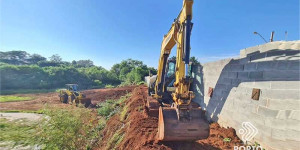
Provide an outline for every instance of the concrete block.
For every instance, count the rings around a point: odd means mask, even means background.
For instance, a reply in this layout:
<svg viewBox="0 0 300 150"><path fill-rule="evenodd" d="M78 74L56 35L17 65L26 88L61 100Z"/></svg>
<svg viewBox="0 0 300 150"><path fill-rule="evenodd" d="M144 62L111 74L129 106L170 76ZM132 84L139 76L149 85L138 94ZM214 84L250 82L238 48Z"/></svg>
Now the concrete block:
<svg viewBox="0 0 300 150"><path fill-rule="evenodd" d="M227 77L232 79L237 78L237 72L228 72Z"/></svg>
<svg viewBox="0 0 300 150"><path fill-rule="evenodd" d="M239 87L246 87L253 88L255 82L241 82L239 85Z"/></svg>
<svg viewBox="0 0 300 150"><path fill-rule="evenodd" d="M285 51L283 50L270 50L272 51L268 51L266 57L274 57L272 56L280 57L284 57L285 55Z"/></svg>
<svg viewBox="0 0 300 150"><path fill-rule="evenodd" d="M258 101L254 100L251 99L251 102L260 106L267 107L268 105L268 101L270 101L266 98L260 98ZM251 94L250 98L252 96Z"/></svg>
<svg viewBox="0 0 300 150"><path fill-rule="evenodd" d="M290 70L300 70L300 61L298 60L296 61L291 61L288 68Z"/></svg>
<svg viewBox="0 0 300 150"><path fill-rule="evenodd" d="M278 61L277 65L277 69L280 70L287 70L290 63L289 61Z"/></svg>
<svg viewBox="0 0 300 150"><path fill-rule="evenodd" d="M241 82L241 79L232 79L231 81L231 85L235 87L238 87Z"/></svg>
<svg viewBox="0 0 300 150"><path fill-rule="evenodd" d="M292 110L288 118L291 119L300 121L300 111L298 107L298 110Z"/></svg>
<svg viewBox="0 0 300 150"><path fill-rule="evenodd" d="M272 99L283 99L281 100L286 99L295 100L299 100L300 98L299 90L262 90L261 95L261 97Z"/></svg>
<svg viewBox="0 0 300 150"><path fill-rule="evenodd" d="M261 71L257 71L259 72L249 72L249 79L259 80L263 79L263 72Z"/></svg>
<svg viewBox="0 0 300 150"><path fill-rule="evenodd" d="M251 112L254 113L258 114L258 111L259 105L250 103L251 104L247 104L250 105L247 107L251 108Z"/></svg>
<svg viewBox="0 0 300 150"><path fill-rule="evenodd" d="M266 53L258 53L260 52L257 53L250 56L250 62L255 62L264 61L265 57L266 57Z"/></svg>
<svg viewBox="0 0 300 150"><path fill-rule="evenodd" d="M250 111L246 116L243 117L245 117L249 120L247 121L250 122L254 124L263 124L261 125L265 124L265 117L257 114ZM249 111L247 109L252 109L248 107L247 108L246 111Z"/></svg>
<svg viewBox="0 0 300 150"><path fill-rule="evenodd" d="M275 117L278 119L284 120L288 118L290 116L291 110L279 110L279 112L277 116Z"/></svg>
<svg viewBox="0 0 300 150"><path fill-rule="evenodd" d="M253 88L266 89L270 89L271 87L271 85L269 81L258 81L254 82Z"/></svg>
<svg viewBox="0 0 300 150"><path fill-rule="evenodd" d="M292 89L299 90L300 93L300 81L270 81L271 87L271 89Z"/></svg>
<svg viewBox="0 0 300 150"><path fill-rule="evenodd" d="M237 73L238 79L248 79L248 72L239 72Z"/></svg>
<svg viewBox="0 0 300 150"><path fill-rule="evenodd" d="M284 120L272 118L265 118L265 126L266 126L270 128L275 129L285 130L286 128L286 122Z"/></svg>
<svg viewBox="0 0 300 150"><path fill-rule="evenodd" d="M273 70L275 71L264 71L263 74L263 79L266 80L270 80L274 79L272 80L278 79L285 80L283 79L288 80L300 80L300 72L295 70L282 71L278 70Z"/></svg>
<svg viewBox="0 0 300 150"><path fill-rule="evenodd" d="M274 139L284 141L286 140L286 134L285 130L276 129L272 129L272 137L271 135L272 139Z"/></svg>
<svg viewBox="0 0 300 150"><path fill-rule="evenodd" d="M240 58L239 60L239 64L246 64L250 62L250 57L246 57L244 58Z"/></svg>
<svg viewBox="0 0 300 150"><path fill-rule="evenodd" d="M271 109L286 110L299 110L300 108L300 100L296 100L284 99L269 99L268 102L267 107Z"/></svg>
<svg viewBox="0 0 300 150"><path fill-rule="evenodd" d="M287 150L286 148L288 144L287 144L285 140L281 140L275 139L270 136L263 136L263 138L261 142L264 147L262 147L268 150Z"/></svg>
<svg viewBox="0 0 300 150"><path fill-rule="evenodd" d="M215 89L228 89L228 86L225 84L223 84L217 83L215 87Z"/></svg>
<svg viewBox="0 0 300 150"><path fill-rule="evenodd" d="M256 53L259 52L259 45L251 47L241 50L240 52L240 56L242 57L244 57L249 56L254 54L252 53Z"/></svg>
<svg viewBox="0 0 300 150"><path fill-rule="evenodd" d="M261 106L259 106L258 110L258 114L264 116L264 117L268 117L275 118L277 115L279 111L277 110L268 109L268 108Z"/></svg>
<svg viewBox="0 0 300 150"><path fill-rule="evenodd" d="M253 123L253 124L258 130L258 134L254 137L262 137L259 139L264 139L264 137L271 137L272 135L272 130L271 128L264 125L263 124Z"/></svg>
<svg viewBox="0 0 300 150"><path fill-rule="evenodd" d="M231 83L231 79L229 78L220 78L218 81L218 83L223 84L230 85Z"/></svg>
<svg viewBox="0 0 300 150"><path fill-rule="evenodd" d="M285 149L292 150L299 150L300 148L299 140L296 141L292 140L286 140L285 143L287 143L283 146L285 146Z"/></svg>
<svg viewBox="0 0 300 150"><path fill-rule="evenodd" d="M251 95L252 93L252 88L246 87L238 87L236 90L236 92L238 92L245 96L247 95ZM251 97L250 98L251 100Z"/></svg>
<svg viewBox="0 0 300 150"><path fill-rule="evenodd" d="M258 62L257 65L257 70L261 71L268 70L272 70L276 69L277 65L278 62L276 61L267 61L265 62Z"/></svg>
<svg viewBox="0 0 300 150"><path fill-rule="evenodd" d="M246 63L248 64L244 64L244 70L247 71L255 71L257 68L257 63Z"/></svg>
<svg viewBox="0 0 300 150"><path fill-rule="evenodd" d="M298 120L289 119L285 120L286 124L286 129L289 130L293 130L300 131L300 127L299 129L300 125L300 121Z"/></svg>
<svg viewBox="0 0 300 150"><path fill-rule="evenodd" d="M232 71L243 71L244 69L244 65L237 64L233 65L235 64L231 65L230 66L229 70Z"/></svg>
<svg viewBox="0 0 300 150"><path fill-rule="evenodd" d="M287 140L291 140L298 141L300 142L300 131L290 130L285 130L285 136Z"/></svg>

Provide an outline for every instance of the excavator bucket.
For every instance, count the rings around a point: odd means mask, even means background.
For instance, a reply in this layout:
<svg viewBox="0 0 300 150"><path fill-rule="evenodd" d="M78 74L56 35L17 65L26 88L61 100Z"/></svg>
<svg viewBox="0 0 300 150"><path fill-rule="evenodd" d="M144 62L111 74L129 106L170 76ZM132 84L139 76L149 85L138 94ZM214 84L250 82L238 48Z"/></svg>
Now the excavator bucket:
<svg viewBox="0 0 300 150"><path fill-rule="evenodd" d="M159 110L158 134L158 140L163 141L193 141L207 138L209 135L209 125L207 121L203 118L202 112L200 108L193 108L190 112L191 120L179 121L177 115L176 110L175 108L167 107L160 107Z"/></svg>
<svg viewBox="0 0 300 150"><path fill-rule="evenodd" d="M89 107L91 104L91 99L89 98L79 98L81 99L76 100L78 99L75 100L76 105L80 103L84 105L85 107Z"/></svg>

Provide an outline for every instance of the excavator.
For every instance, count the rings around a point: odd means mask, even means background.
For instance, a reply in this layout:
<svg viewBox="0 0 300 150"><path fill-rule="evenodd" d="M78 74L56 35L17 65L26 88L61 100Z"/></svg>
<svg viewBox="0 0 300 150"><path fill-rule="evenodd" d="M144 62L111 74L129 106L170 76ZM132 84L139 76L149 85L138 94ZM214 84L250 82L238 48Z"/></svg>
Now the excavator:
<svg viewBox="0 0 300 150"><path fill-rule="evenodd" d="M209 134L209 123L204 119L203 112L199 106L191 100L196 96L191 89L191 85L193 81L191 74L190 51L190 38L193 25L192 20L192 12L193 0L183 0L183 6L178 16L174 21L170 29L166 35L164 35L162 42L157 75L149 76L146 80L148 86L148 90L149 95L147 99L147 105L150 116L158 116L158 141L193 141L207 138ZM176 59L170 60L168 59L172 49L176 44L177 46Z"/></svg>

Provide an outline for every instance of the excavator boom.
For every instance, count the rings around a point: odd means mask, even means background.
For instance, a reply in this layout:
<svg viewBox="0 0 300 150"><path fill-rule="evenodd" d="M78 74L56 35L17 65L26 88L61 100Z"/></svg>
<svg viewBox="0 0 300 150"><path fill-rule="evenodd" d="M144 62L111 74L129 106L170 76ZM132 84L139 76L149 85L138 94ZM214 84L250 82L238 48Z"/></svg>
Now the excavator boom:
<svg viewBox="0 0 300 150"><path fill-rule="evenodd" d="M190 75L189 66L190 68L190 37L193 24L192 22L192 12L193 0L183 0L183 6L178 16L174 21L169 31L164 37L161 45L161 49L157 75L154 88L154 94L152 94L152 98L148 98L148 106L151 113L158 114L159 119L158 126L158 139L164 141L194 140L197 140L207 138L209 134L209 126L202 115L201 107L192 104L192 99L195 97L193 92L190 90L190 86L193 81ZM170 93L167 89L168 84L170 83L171 79L166 82L168 74L167 70L169 70L168 58L172 49L177 44L176 61L174 76L174 81L173 85L175 90ZM156 103L154 99L159 100ZM160 103L160 107L158 108L158 103Z"/></svg>

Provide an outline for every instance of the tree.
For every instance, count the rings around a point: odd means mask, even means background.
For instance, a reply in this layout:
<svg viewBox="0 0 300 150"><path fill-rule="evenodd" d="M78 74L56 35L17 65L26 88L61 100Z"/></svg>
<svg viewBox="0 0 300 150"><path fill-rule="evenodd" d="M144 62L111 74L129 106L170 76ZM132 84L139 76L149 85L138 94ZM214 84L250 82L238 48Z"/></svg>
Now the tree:
<svg viewBox="0 0 300 150"><path fill-rule="evenodd" d="M46 61L46 58L38 54L34 54L32 55L28 58L29 65L30 64L36 64L41 61Z"/></svg>
<svg viewBox="0 0 300 150"><path fill-rule="evenodd" d="M190 63L191 62L195 65L200 65L200 63L196 57L192 56L190 59Z"/></svg>
<svg viewBox="0 0 300 150"><path fill-rule="evenodd" d="M25 51L9 51L7 52L0 52L0 62L2 62L15 65L23 65L28 63L27 60L28 59L30 55Z"/></svg>
<svg viewBox="0 0 300 150"><path fill-rule="evenodd" d="M57 54L55 54L50 57L49 58L51 62L60 63L62 62L62 58Z"/></svg>
<svg viewBox="0 0 300 150"><path fill-rule="evenodd" d="M74 66L78 63L74 60L72 62L73 67Z"/></svg>
<svg viewBox="0 0 300 150"><path fill-rule="evenodd" d="M90 67L94 66L93 61L89 60L78 60L80 61L76 61L77 66L80 67Z"/></svg>

